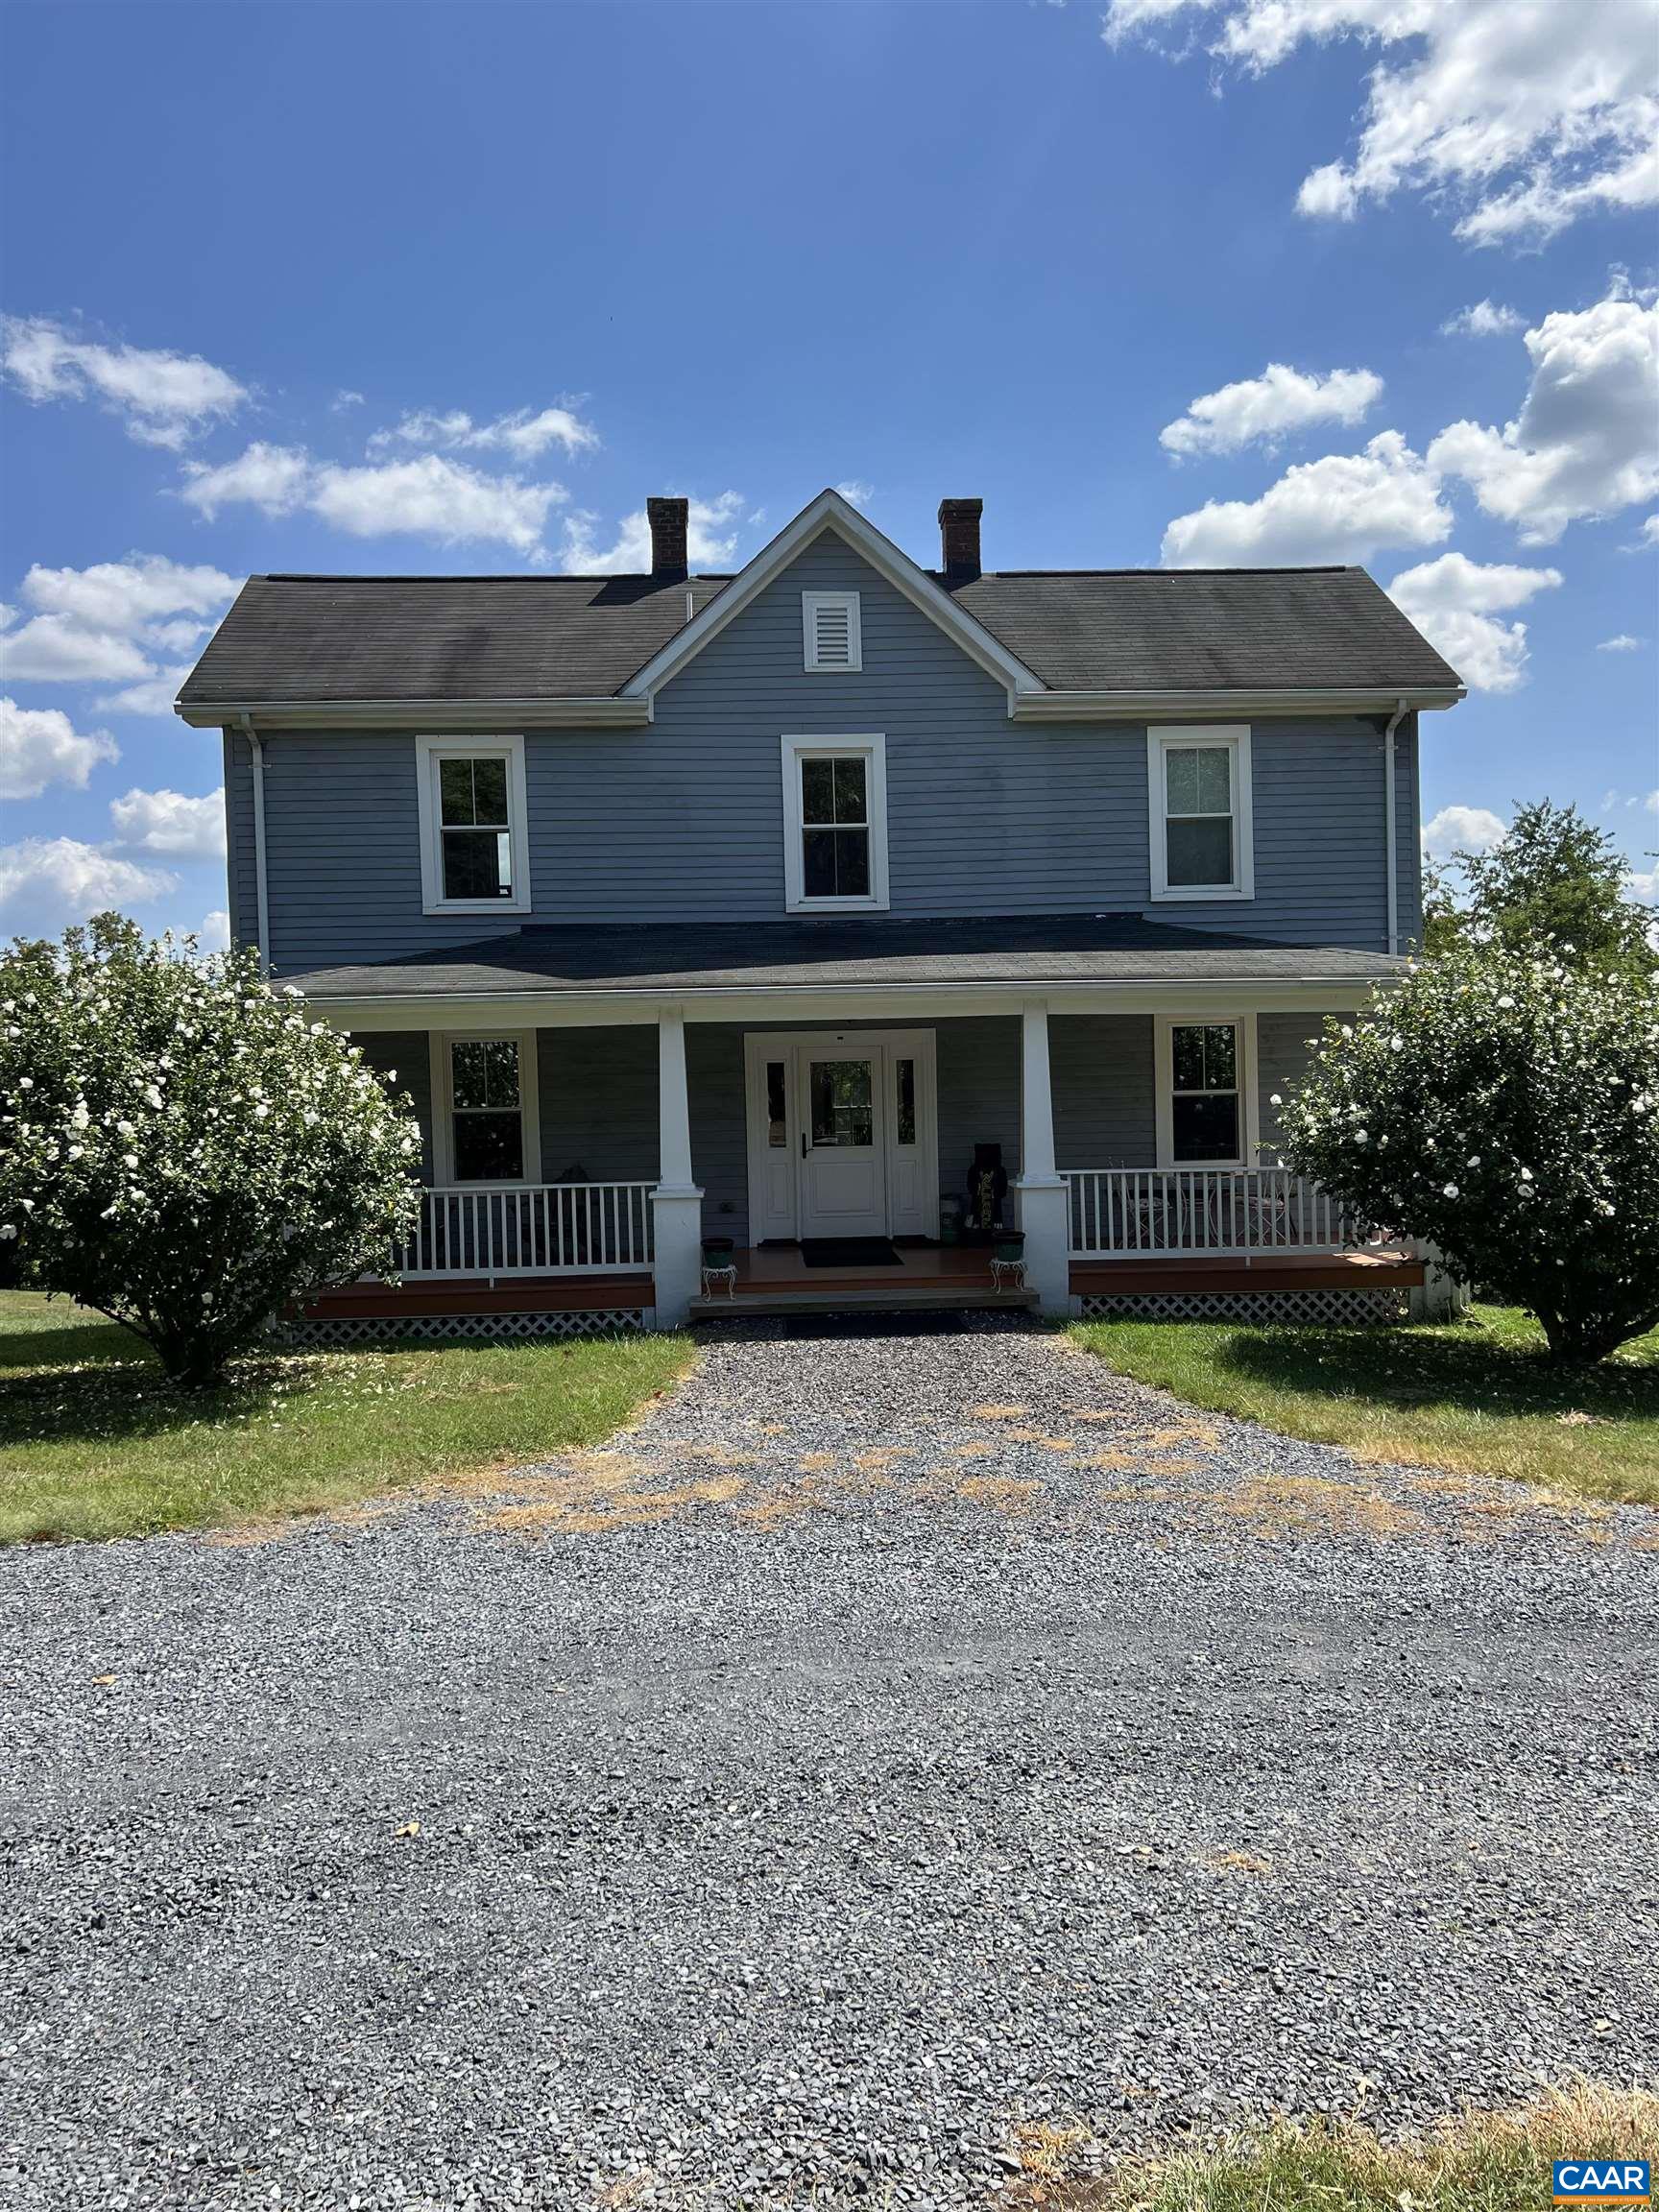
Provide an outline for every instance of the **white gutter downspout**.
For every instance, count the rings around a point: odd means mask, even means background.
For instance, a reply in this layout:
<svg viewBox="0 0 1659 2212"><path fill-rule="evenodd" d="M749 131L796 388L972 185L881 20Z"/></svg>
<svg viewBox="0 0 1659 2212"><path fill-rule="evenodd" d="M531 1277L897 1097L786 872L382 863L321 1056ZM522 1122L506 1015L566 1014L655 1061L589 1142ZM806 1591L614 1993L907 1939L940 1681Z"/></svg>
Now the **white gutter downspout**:
<svg viewBox="0 0 1659 2212"><path fill-rule="evenodd" d="M270 942L266 843L263 737L254 730L251 715L244 714L239 718L252 754L255 862L257 950L261 974L270 973Z"/></svg>
<svg viewBox="0 0 1659 2212"><path fill-rule="evenodd" d="M1395 733L1407 709L1406 697L1400 697L1384 733L1384 774L1387 952L1396 955L1399 950L1399 919Z"/></svg>

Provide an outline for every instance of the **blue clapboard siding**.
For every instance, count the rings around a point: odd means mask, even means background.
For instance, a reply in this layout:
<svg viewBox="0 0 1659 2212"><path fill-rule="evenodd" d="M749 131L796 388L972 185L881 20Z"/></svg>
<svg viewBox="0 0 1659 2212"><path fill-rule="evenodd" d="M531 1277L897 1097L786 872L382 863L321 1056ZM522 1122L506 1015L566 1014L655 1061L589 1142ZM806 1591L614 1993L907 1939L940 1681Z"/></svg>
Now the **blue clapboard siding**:
<svg viewBox="0 0 1659 2212"><path fill-rule="evenodd" d="M1010 724L1003 691L836 537L826 533L658 696L655 723L639 732L534 732L526 743L535 921L549 924L722 918L769 921L784 914L780 735L883 732L887 743L892 911L913 916L1143 910L1202 928L1381 949L1385 929L1382 748L1375 721L1291 718L1254 724L1256 890L1254 902L1149 906L1145 730L1138 726L1035 727ZM422 915L413 731L272 733L267 742L266 797L273 957L279 972L417 953L511 931L513 917ZM801 590L841 588L861 591L864 670L858 675L806 675L802 666ZM244 939L253 930L251 774L245 742L231 740L227 766L233 926ZM1408 718L1399 734L1401 926L1412 932L1417 923L1415 737Z"/></svg>
<svg viewBox="0 0 1659 2212"><path fill-rule="evenodd" d="M352 1038L362 1050L365 1063L382 1075L395 1075L394 1091L407 1094L419 1120L422 1137L421 1179L429 1184L435 1175L432 1139L433 1118L430 1069L430 1039L426 1032L366 1032Z"/></svg>
<svg viewBox="0 0 1659 2212"><path fill-rule="evenodd" d="M1317 1014L1261 1014L1257 1028L1257 1074L1261 1160L1265 1165L1277 1161L1278 1114L1270 1102L1274 1094L1287 1097L1305 1072L1310 1052L1308 1040L1319 1037L1327 1017Z"/></svg>

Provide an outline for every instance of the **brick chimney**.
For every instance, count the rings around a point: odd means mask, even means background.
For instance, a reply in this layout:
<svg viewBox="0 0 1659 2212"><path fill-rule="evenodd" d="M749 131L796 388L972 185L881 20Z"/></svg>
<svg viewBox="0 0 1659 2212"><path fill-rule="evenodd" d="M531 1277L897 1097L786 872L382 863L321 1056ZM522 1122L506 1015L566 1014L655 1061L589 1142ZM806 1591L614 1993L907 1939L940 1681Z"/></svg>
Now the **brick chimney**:
<svg viewBox="0 0 1659 2212"><path fill-rule="evenodd" d="M666 580L685 577L687 573L688 499L684 497L649 497L646 503L652 544L651 573L654 577Z"/></svg>
<svg viewBox="0 0 1659 2212"><path fill-rule="evenodd" d="M981 574L980 528L983 501L979 498L946 498L941 501L938 510L942 547L942 566L948 581L962 582L976 578Z"/></svg>

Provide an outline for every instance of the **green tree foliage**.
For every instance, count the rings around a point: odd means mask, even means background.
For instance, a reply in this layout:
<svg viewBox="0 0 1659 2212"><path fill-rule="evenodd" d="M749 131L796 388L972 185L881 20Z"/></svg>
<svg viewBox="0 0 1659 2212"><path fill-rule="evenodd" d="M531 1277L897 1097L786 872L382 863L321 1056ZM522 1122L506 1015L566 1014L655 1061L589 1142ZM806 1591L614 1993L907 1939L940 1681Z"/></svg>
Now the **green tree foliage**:
<svg viewBox="0 0 1659 2212"><path fill-rule="evenodd" d="M1599 969L1626 969L1648 974L1659 969L1659 957L1648 938L1654 916L1623 896L1630 868L1606 832L1581 817L1575 806L1557 806L1546 799L1519 807L1504 841L1489 854L1458 853L1453 857L1463 882L1463 898L1455 897L1448 870L1425 870L1425 950L1437 955L1463 944L1492 941L1515 950L1551 953L1571 964Z"/></svg>
<svg viewBox="0 0 1659 2212"><path fill-rule="evenodd" d="M192 1387L216 1381L277 1310L388 1261L391 1244L414 1220L420 1137L406 1099L395 1097L343 1035L308 1019L295 992L273 992L248 950L197 959L190 945L148 941L134 924L111 913L65 933L61 944L19 942L0 956L0 1236L16 1249L23 1279L102 1311L152 1344L170 1379Z"/></svg>
<svg viewBox="0 0 1659 2212"><path fill-rule="evenodd" d="M1433 1243L1454 1274L1535 1313L1557 1358L1596 1358L1659 1323L1659 978L1623 971L1599 974L1499 947L1464 947L1414 967L1407 981L1356 1024L1328 1022L1304 1082L1280 1107L1283 1149L1289 1166L1319 1182L1359 1218Z"/></svg>

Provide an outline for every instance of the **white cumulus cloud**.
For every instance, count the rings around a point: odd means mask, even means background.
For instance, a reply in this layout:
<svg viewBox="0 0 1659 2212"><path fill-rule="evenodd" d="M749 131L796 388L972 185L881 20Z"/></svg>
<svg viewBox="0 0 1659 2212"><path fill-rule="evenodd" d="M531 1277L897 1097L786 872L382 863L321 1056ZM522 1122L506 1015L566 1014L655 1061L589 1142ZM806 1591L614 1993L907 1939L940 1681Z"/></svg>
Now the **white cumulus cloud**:
<svg viewBox="0 0 1659 2212"><path fill-rule="evenodd" d="M198 617L215 614L237 589L235 579L213 566L175 563L163 556L132 554L123 561L98 564L83 569L32 566L23 580L21 595L36 612L21 627L0 634L0 662L13 681L116 683L135 687L99 705L114 711L167 712L188 665L157 670L153 654L189 652L209 625ZM140 703L169 682L171 685L160 705Z"/></svg>
<svg viewBox="0 0 1659 2212"><path fill-rule="evenodd" d="M851 479L838 483L834 488L839 495L854 507L861 510L867 508L876 496L875 487L862 480ZM757 517L751 519L761 519Z"/></svg>
<svg viewBox="0 0 1659 2212"><path fill-rule="evenodd" d="M1640 650L1646 640L1626 633L1621 633L1599 641L1596 648L1598 652L1623 654Z"/></svg>
<svg viewBox="0 0 1659 2212"><path fill-rule="evenodd" d="M194 664L188 661L163 666L137 682L97 700L97 707L103 711L139 715L167 715L172 713L176 700Z"/></svg>
<svg viewBox="0 0 1659 2212"><path fill-rule="evenodd" d="M196 932L201 950L207 952L222 950L228 947L230 937L228 913L222 909L215 909L204 915Z"/></svg>
<svg viewBox="0 0 1659 2212"><path fill-rule="evenodd" d="M1257 501L1214 501L1170 522L1164 535L1161 559L1166 567L1258 565L1363 562L1383 547L1438 544L1451 531L1454 517L1440 499L1438 478L1397 431L1385 431L1373 438L1359 455L1333 455L1290 467Z"/></svg>
<svg viewBox="0 0 1659 2212"><path fill-rule="evenodd" d="M30 567L21 589L31 605L43 612L68 616L89 628L130 636L141 632L158 642L166 641L154 624L183 614L206 616L216 613L237 589L236 580L213 566L178 564L163 556L132 554L125 561L97 564L84 569Z"/></svg>
<svg viewBox="0 0 1659 2212"><path fill-rule="evenodd" d="M649 572L651 562L651 540L646 511L641 509L623 517L612 545L602 549L593 535L598 517L582 511L565 517L564 567L566 573L594 574ZM744 503L743 495L729 490L710 500L689 499L686 559L691 569L720 569L733 563L737 543L737 529L731 527L742 518Z"/></svg>
<svg viewBox="0 0 1659 2212"><path fill-rule="evenodd" d="M141 443L177 449L214 422L230 417L251 397L247 389L226 371L201 357L125 345L108 346L81 338L49 318L6 318L0 321L0 369L28 398L37 403L55 400L94 398L121 419L130 436Z"/></svg>
<svg viewBox="0 0 1659 2212"><path fill-rule="evenodd" d="M1164 448L1178 456L1233 452L1255 443L1272 446L1293 432L1318 422L1334 421L1350 426L1359 421L1383 392L1382 378L1367 369L1337 370L1325 374L1302 372L1274 361L1256 378L1238 381L1193 399L1185 414L1164 427L1159 436Z"/></svg>
<svg viewBox="0 0 1659 2212"><path fill-rule="evenodd" d="M119 756L115 741L104 731L79 732L61 710L24 709L8 697L0 699L0 798L17 801L36 797L53 783L84 789L94 766L115 760Z"/></svg>
<svg viewBox="0 0 1659 2212"><path fill-rule="evenodd" d="M237 458L219 467L187 463L180 496L211 518L227 504L251 504L273 517L304 509L354 538L408 534L445 544L488 541L503 543L528 558L540 558L549 511L566 500L565 489L554 482L531 483L510 474L493 475L431 451L413 458L355 466L315 461L305 450L255 443Z"/></svg>
<svg viewBox="0 0 1659 2212"><path fill-rule="evenodd" d="M1440 326L1441 335L1482 337L1507 334L1520 329L1526 320L1514 309L1484 298L1479 301L1448 318Z"/></svg>
<svg viewBox="0 0 1659 2212"><path fill-rule="evenodd" d="M149 675L152 663L133 639L84 628L65 615L46 613L36 616L0 637L0 668L9 682L122 682Z"/></svg>
<svg viewBox="0 0 1659 2212"><path fill-rule="evenodd" d="M0 934L51 935L106 908L124 909L156 902L177 891L180 879L173 871L127 859L108 848L62 837L30 839L0 849Z"/></svg>
<svg viewBox="0 0 1659 2212"><path fill-rule="evenodd" d="M1507 834L1507 827L1500 816L1486 808L1455 805L1442 807L1421 829L1422 851L1431 859L1444 863L1458 852L1487 853L1497 848Z"/></svg>
<svg viewBox="0 0 1659 2212"><path fill-rule="evenodd" d="M485 423L476 423L466 411L411 411L393 426L374 432L368 441L370 452L381 452L400 444L437 448L505 452L520 462L534 460L555 444L568 456L598 447L598 434L569 407L561 404L535 411L523 407Z"/></svg>
<svg viewBox="0 0 1659 2212"><path fill-rule="evenodd" d="M168 789L150 791L134 788L110 803L110 818L118 842L126 847L171 857L204 859L223 857L227 849L223 789L196 798Z"/></svg>
<svg viewBox="0 0 1659 2212"><path fill-rule="evenodd" d="M1526 622L1497 620L1498 614L1527 603L1537 592L1560 587L1562 575L1552 567L1476 564L1460 553L1450 552L1397 575L1388 587L1389 596L1446 658L1470 688L1501 692L1514 690L1524 680L1527 653Z"/></svg>
<svg viewBox="0 0 1659 2212"><path fill-rule="evenodd" d="M1273 68L1300 46L1352 38L1376 55L1352 152L1315 166L1301 184L1297 206L1310 217L1343 219L1402 190L1419 190L1458 212L1457 234L1478 244L1548 238L1589 211L1641 207L1659 200L1659 98L1654 89L1652 0L1109 0L1103 36L1115 43L1136 34L1194 23L1211 55L1253 77Z"/></svg>
<svg viewBox="0 0 1659 2212"><path fill-rule="evenodd" d="M1524 542L1551 542L1572 521L1607 516L1659 493L1659 301L1637 300L1619 287L1589 310L1551 313L1525 336L1533 371L1520 414L1501 429L1462 420L1443 430L1428 448L1431 467L1466 479L1482 510L1517 527Z"/></svg>

